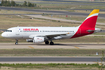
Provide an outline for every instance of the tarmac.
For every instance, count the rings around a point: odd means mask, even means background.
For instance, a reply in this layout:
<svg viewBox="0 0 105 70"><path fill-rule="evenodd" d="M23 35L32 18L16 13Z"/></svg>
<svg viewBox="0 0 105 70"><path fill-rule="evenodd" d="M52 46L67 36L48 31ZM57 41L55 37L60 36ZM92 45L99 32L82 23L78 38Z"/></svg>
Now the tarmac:
<svg viewBox="0 0 105 70"><path fill-rule="evenodd" d="M15 56L0 56L0 63L7 63L11 64L15 63L13 64L19 63L19 64L23 63L25 64L29 63L36 64L40 64L55 63L71 63L82 64L80 63L85 64L83 63L90 64L97 64L95 63L101 64L101 60L99 59L102 57L92 56L87 57L85 56L86 57L82 56L77 56L79 57L73 56L52 56L54 57L50 56L29 56L31 57L27 56L17 56L19 57ZM16 45L13 43L0 43L0 49L105 49L105 45L104 43L98 44L96 43L92 44L94 43L89 44L83 43L79 44L81 43L72 43L74 44L70 43L66 43L51 45L45 45L44 43L40 44L26 43L20 43L17 45ZM98 59L98 63L97 61Z"/></svg>
<svg viewBox="0 0 105 70"><path fill-rule="evenodd" d="M83 13L75 12L61 11L54 11L48 10L36 9L32 9L22 8L8 7L0 7L1 10L11 10L18 11L22 11L35 12L39 12L44 14L48 14L59 15L70 15L83 16L88 16L90 14L88 13ZM99 14L99 17L97 18L105 18L105 14ZM28 14L21 14L24 15L30 15ZM3 15L5 14L0 14ZM11 15L13 15L12 13ZM18 13L17 15L19 15ZM33 13L32 15L34 15ZM7 14L6 13L6 15L7 15Z"/></svg>
<svg viewBox="0 0 105 70"><path fill-rule="evenodd" d="M79 23L83 23L83 21L71 20L63 19L50 17L39 15L24 15L27 16L35 18L38 18L51 20L61 21L66 22L70 22ZM105 23L101 23L97 22L96 24L101 25L105 25Z"/></svg>
<svg viewBox="0 0 105 70"><path fill-rule="evenodd" d="M40 44L28 43L20 43L17 45L16 45L13 43L0 43L0 49L105 49L105 43L99 43L101 44L95 43L55 43L55 45L45 45L44 43Z"/></svg>
<svg viewBox="0 0 105 70"><path fill-rule="evenodd" d="M100 57L57 57L59 56L55 57L46 57L48 56L44 57L29 57L25 56L27 57L0 57L0 63L9 63L10 64L15 63L13 64L18 63L32 63L36 64L40 63L38 64L43 63L43 64L50 63L78 63L78 64L82 63L91 64L100 63L101 61ZM97 62L97 60L98 60L98 61Z"/></svg>

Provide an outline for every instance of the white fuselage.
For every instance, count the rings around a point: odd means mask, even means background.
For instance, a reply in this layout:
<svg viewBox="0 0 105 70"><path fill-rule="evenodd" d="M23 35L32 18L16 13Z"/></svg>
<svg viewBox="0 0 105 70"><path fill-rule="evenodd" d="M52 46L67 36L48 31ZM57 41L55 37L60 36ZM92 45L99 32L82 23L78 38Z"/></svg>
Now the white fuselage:
<svg viewBox="0 0 105 70"><path fill-rule="evenodd" d="M30 36L34 37L32 35L36 36L40 36L41 34L41 36L48 35L61 34L67 34L65 35L61 35L57 37L60 38L61 39L66 38L70 38L75 34L78 29L78 27L15 27L7 29L7 31L3 33L2 34L3 37L11 38L16 39L28 39L32 37ZM56 37L55 37L56 40L58 38Z"/></svg>

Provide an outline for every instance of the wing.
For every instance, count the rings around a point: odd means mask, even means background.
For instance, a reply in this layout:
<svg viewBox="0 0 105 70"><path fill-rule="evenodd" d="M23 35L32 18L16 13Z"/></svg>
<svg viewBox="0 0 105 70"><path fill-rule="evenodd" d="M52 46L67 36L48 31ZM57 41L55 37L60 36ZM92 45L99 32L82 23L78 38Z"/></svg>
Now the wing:
<svg viewBox="0 0 105 70"><path fill-rule="evenodd" d="M56 34L49 34L37 35L30 35L29 38L38 37L48 37L46 38L51 39L58 36L65 35L69 34L70 33L66 33L58 34L60 33Z"/></svg>

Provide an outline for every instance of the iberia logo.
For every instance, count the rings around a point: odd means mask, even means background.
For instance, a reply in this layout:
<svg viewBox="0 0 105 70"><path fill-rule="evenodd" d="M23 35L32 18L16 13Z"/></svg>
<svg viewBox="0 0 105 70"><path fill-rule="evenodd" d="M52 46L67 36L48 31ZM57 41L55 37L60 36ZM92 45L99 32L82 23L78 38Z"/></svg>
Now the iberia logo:
<svg viewBox="0 0 105 70"><path fill-rule="evenodd" d="M39 29L37 28L24 28L23 31L39 31Z"/></svg>

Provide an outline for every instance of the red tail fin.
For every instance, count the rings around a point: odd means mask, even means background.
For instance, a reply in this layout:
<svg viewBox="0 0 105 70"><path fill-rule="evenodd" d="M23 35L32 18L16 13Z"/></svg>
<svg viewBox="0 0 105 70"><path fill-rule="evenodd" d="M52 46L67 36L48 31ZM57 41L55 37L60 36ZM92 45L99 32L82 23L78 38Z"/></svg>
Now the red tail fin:
<svg viewBox="0 0 105 70"><path fill-rule="evenodd" d="M99 11L99 9L94 9L90 14L85 20L79 27L77 31L73 37L72 38L78 37L86 35L91 34L94 32L97 19Z"/></svg>

